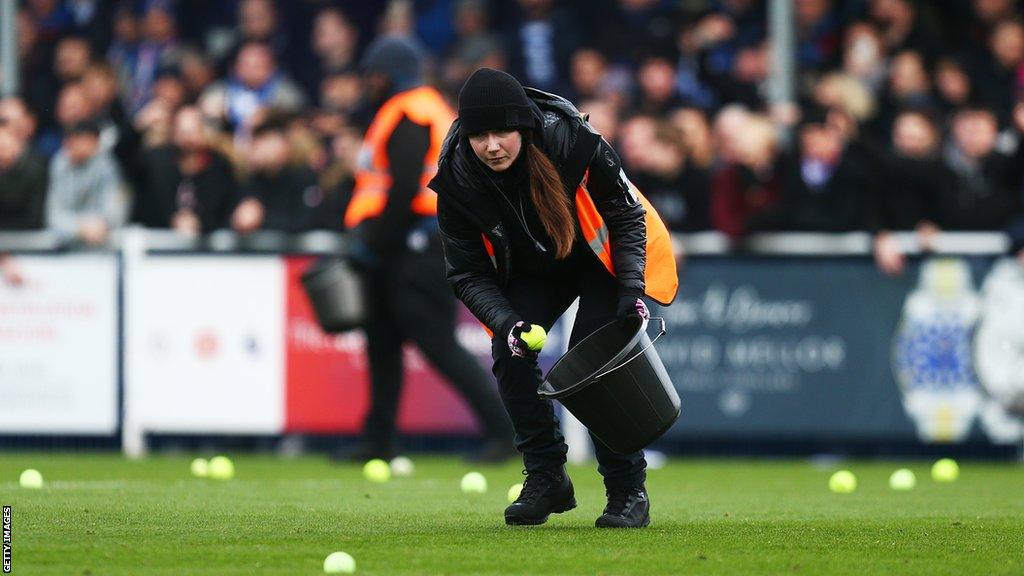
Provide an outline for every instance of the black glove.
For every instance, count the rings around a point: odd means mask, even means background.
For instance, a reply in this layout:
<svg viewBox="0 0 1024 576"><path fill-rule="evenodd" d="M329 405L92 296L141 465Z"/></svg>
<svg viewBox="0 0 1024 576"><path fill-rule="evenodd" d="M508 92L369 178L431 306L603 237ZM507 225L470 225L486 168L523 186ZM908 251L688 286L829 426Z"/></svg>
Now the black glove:
<svg viewBox="0 0 1024 576"><path fill-rule="evenodd" d="M621 322L626 320L632 316L639 316L645 319L650 319L650 314L648 308L642 299L634 295L624 295L619 297L616 313L617 319Z"/></svg>

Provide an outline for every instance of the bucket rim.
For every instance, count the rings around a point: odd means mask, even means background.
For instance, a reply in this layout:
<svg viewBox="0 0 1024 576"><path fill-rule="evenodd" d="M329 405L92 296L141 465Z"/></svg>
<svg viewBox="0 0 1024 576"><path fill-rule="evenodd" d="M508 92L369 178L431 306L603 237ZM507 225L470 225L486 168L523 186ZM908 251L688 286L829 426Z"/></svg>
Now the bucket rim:
<svg viewBox="0 0 1024 576"><path fill-rule="evenodd" d="M537 391L539 396L546 399L558 399L567 397L581 390L597 381L596 375L601 373L608 367L620 361L632 351L646 333L649 320L641 316L637 316L640 320L639 327L624 347L608 361L589 374L585 378L563 390L555 391L550 385L550 391L545 389L549 384L548 376L558 368L565 359L574 351L579 349L598 333L610 326L619 323L618 319L606 323L589 334L575 346L564 354L547 373Z"/></svg>

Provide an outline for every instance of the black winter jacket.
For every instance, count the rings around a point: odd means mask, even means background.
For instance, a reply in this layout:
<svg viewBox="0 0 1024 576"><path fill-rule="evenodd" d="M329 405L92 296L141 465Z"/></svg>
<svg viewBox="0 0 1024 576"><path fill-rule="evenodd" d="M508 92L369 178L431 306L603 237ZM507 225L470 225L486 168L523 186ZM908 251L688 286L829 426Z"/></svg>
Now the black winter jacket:
<svg viewBox="0 0 1024 576"><path fill-rule="evenodd" d="M504 222L498 207L499 196L494 184L484 171L488 170L475 156L467 140L460 135L457 119L445 139L440 156L438 173L428 186L438 193L438 217L446 265L446 277L456 295L483 324L498 334L506 334L516 322L522 319L512 307L503 290L508 280L515 272L511 267L511 249L507 239L507 226L520 226L519 222ZM536 126L532 138L557 167L568 194L575 206L575 192L589 167L588 190L608 229L613 261L620 294L640 297L644 292L644 274L646 258L646 240L645 209L630 188L618 157L612 149L566 99L534 89L525 88L533 103ZM487 254L481 235L487 237L494 249L494 262ZM586 242L576 221L577 242Z"/></svg>
<svg viewBox="0 0 1024 576"><path fill-rule="evenodd" d="M25 152L7 169L0 168L0 230L36 230L44 227L45 198L47 190L47 170L41 161L32 154Z"/></svg>
<svg viewBox="0 0 1024 576"><path fill-rule="evenodd" d="M202 225L202 231L208 232L228 225L233 201L237 191L237 185L230 161L221 154L211 151L206 164L200 172L187 177L179 168L177 148L167 146L154 149L143 153L141 159L143 170L142 186L137 190L134 220L150 228L170 228L174 215L181 209L189 209L196 213Z"/></svg>

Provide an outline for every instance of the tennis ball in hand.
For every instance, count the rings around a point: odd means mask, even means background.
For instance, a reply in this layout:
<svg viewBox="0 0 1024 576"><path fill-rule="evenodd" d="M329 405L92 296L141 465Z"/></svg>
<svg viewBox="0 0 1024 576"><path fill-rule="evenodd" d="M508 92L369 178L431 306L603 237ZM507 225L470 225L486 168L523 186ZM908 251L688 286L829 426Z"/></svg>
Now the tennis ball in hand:
<svg viewBox="0 0 1024 576"><path fill-rule="evenodd" d="M372 459L364 464L363 471L364 477L371 482L383 483L389 481L391 477L391 469L388 463L381 459Z"/></svg>
<svg viewBox="0 0 1024 576"><path fill-rule="evenodd" d="M461 479L461 491L468 493L484 493L487 489L487 481L485 477L478 472L469 472Z"/></svg>
<svg viewBox="0 0 1024 576"><path fill-rule="evenodd" d="M948 458L944 458L935 462L931 471L933 479L938 482L952 482L958 479L959 473L959 466L955 460Z"/></svg>
<svg viewBox="0 0 1024 576"><path fill-rule="evenodd" d="M540 351L546 342L547 335L545 329L539 325L531 325L529 331L522 331L521 336L522 340L526 343L529 349L533 351Z"/></svg>
<svg viewBox="0 0 1024 576"><path fill-rule="evenodd" d="M234 477L235 471L233 462L227 456L217 456L210 459L208 466L208 474L210 478L217 480L229 480Z"/></svg>
<svg viewBox="0 0 1024 576"><path fill-rule="evenodd" d="M22 488L31 489L40 489L43 485L43 478L40 472L34 469L27 469L20 474L19 483Z"/></svg>
<svg viewBox="0 0 1024 576"><path fill-rule="evenodd" d="M851 472L847 470L841 470L836 472L830 477L828 485L831 491L837 493L851 493L856 490L857 482L855 475Z"/></svg>
<svg viewBox="0 0 1024 576"><path fill-rule="evenodd" d="M916 476L912 471L906 468L902 468L893 472L889 479L889 485L891 489L902 491L910 490L914 488L916 484Z"/></svg>
<svg viewBox="0 0 1024 576"><path fill-rule="evenodd" d="M324 572L330 574L349 574L354 573L356 569L355 560L350 554L340 551L330 553L324 561Z"/></svg>
<svg viewBox="0 0 1024 576"><path fill-rule="evenodd" d="M193 476L200 478L205 478L209 476L209 464L207 460L203 458L196 458L191 462L190 469Z"/></svg>

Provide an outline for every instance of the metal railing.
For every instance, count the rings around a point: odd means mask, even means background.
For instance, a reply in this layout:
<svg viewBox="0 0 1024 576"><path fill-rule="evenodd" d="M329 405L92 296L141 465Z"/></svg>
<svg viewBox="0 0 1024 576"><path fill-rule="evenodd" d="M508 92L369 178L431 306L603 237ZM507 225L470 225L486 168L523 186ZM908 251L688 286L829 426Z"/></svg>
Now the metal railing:
<svg viewBox="0 0 1024 576"><path fill-rule="evenodd" d="M244 235L228 230L218 230L206 235L192 236L173 231L130 227L113 232L106 244L90 247L64 241L57 234L45 231L31 232L0 232L0 252L44 252L89 250L120 251L128 238L140 239L146 252L275 253L331 254L345 252L346 234L323 230L292 234L270 231L259 231ZM763 233L735 240L717 231L672 235L677 253L689 256L722 256L732 254L792 256L871 256L873 236L866 232L834 233ZM930 249L924 249L915 233L899 232L892 235L905 254L914 255L923 253L993 255L1006 254L1011 244L1009 237L1002 232L945 232L935 235Z"/></svg>

